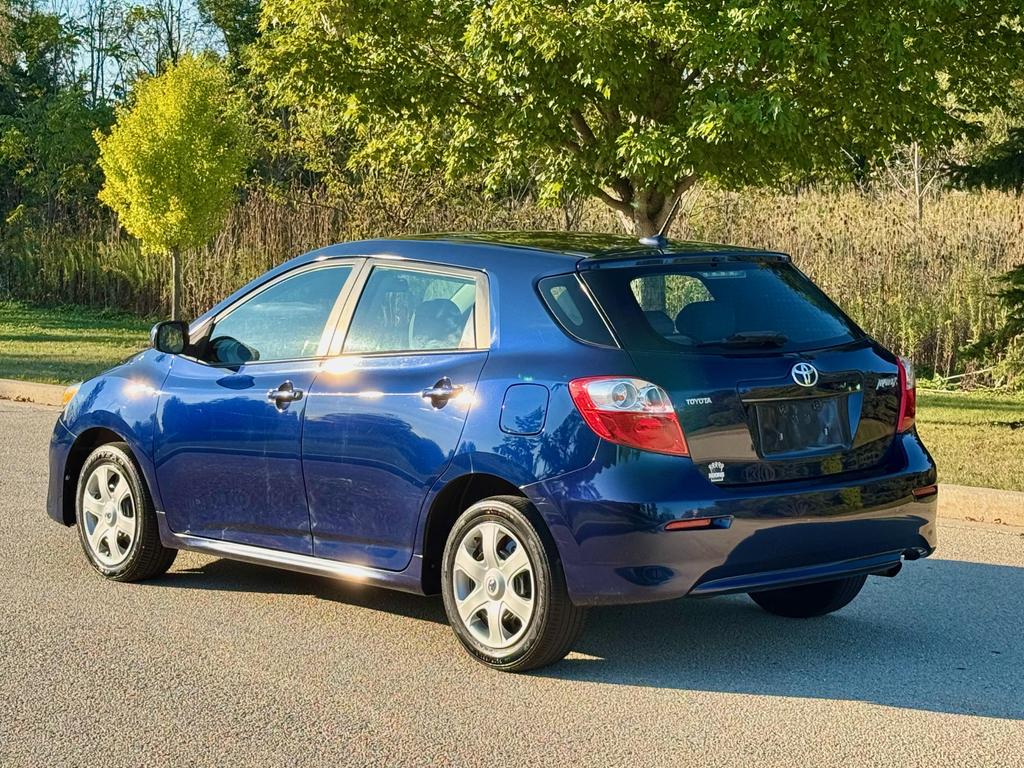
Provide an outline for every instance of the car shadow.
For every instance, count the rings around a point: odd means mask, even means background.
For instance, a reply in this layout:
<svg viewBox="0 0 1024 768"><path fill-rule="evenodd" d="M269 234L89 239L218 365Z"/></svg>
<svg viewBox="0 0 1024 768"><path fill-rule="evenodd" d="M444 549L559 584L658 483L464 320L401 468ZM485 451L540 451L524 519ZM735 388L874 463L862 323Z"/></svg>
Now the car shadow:
<svg viewBox="0 0 1024 768"><path fill-rule="evenodd" d="M791 620L766 614L744 595L592 609L584 633L566 660L531 674L546 678L665 689L856 701L928 711L1024 720L1024 568L932 559L909 564L897 578L870 577L860 597L841 611L819 619ZM305 595L434 623L447 623L441 600L216 558L193 568L174 570L152 584L166 587Z"/></svg>
<svg viewBox="0 0 1024 768"><path fill-rule="evenodd" d="M1024 568L944 560L928 560L909 564L897 578L871 577L860 596L849 607L829 616L803 621L767 615L744 595L594 610L572 657L538 674L556 678L668 689L859 701L929 711L1024 720Z"/></svg>
<svg viewBox="0 0 1024 768"><path fill-rule="evenodd" d="M212 559L196 567L175 569L156 580L150 581L149 585L174 588L299 595L305 595L354 606L383 611L404 617L437 623L447 623L441 600L408 593L226 559Z"/></svg>

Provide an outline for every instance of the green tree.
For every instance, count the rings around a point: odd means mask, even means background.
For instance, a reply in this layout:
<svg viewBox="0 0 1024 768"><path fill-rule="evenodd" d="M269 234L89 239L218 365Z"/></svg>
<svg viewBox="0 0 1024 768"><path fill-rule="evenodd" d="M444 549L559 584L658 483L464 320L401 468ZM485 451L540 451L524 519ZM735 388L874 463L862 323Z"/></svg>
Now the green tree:
<svg viewBox="0 0 1024 768"><path fill-rule="evenodd" d="M186 55L160 75L140 81L136 87L132 106L118 109L117 120L109 135L96 134L100 152L99 164L106 178L98 197L115 211L126 230L141 241L144 251L170 254L172 270L172 319L181 318L181 251L204 244L221 227L246 168L248 139L246 127L228 89L228 77L219 61Z"/></svg>
<svg viewBox="0 0 1024 768"><path fill-rule="evenodd" d="M1024 49L1019 0L909 0L895 4L864 0L825 4L804 0L265 0L255 59L284 104L307 114L332 115L353 130L359 147L351 162L440 163L452 177L481 171L494 188L525 167L539 167L542 200L553 202L564 194L594 194L612 207L637 234L650 234L665 225L679 196L701 178L729 186L849 172L847 157L871 159L916 140L925 149L968 131L969 118L999 101Z"/></svg>
<svg viewBox="0 0 1024 768"><path fill-rule="evenodd" d="M205 23L212 25L221 31L227 51L233 57L238 57L243 48L257 40L260 11L260 0L198 0L197 9L200 16Z"/></svg>
<svg viewBox="0 0 1024 768"><path fill-rule="evenodd" d="M113 114L105 103L91 103L73 66L79 42L74 26L65 18L23 0L8 4L0 0L0 228L15 221L33 223L66 220L94 205L100 177L96 164L97 151L91 132L109 125Z"/></svg>

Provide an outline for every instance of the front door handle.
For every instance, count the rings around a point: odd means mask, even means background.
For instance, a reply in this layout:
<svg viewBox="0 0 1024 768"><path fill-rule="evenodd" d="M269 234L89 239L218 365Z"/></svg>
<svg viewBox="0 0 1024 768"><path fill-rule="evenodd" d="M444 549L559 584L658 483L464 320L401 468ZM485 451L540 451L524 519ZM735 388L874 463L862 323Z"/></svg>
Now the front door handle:
<svg viewBox="0 0 1024 768"><path fill-rule="evenodd" d="M283 410L288 404L302 399L304 395L303 391L294 387L292 381L286 380L275 390L268 391L267 396L268 400L275 402L278 408Z"/></svg>
<svg viewBox="0 0 1024 768"><path fill-rule="evenodd" d="M445 406L449 400L459 395L463 390L462 386L454 385L449 377L442 377L431 387L422 391L421 395L425 399L429 399L433 407L437 408L441 408Z"/></svg>

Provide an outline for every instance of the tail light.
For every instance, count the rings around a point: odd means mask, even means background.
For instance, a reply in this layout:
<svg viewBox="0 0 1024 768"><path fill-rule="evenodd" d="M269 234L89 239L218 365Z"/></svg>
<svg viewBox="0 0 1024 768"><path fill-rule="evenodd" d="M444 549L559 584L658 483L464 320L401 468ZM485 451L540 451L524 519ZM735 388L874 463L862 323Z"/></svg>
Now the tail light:
<svg viewBox="0 0 1024 768"><path fill-rule="evenodd" d="M916 379L913 364L908 358L898 357L899 374L898 378L900 402L897 431L901 433L909 430L914 426L916 417Z"/></svg>
<svg viewBox="0 0 1024 768"><path fill-rule="evenodd" d="M669 396L662 388L643 380L633 378L601 376L577 379L568 383L571 397L589 427L599 436L613 443L649 451L680 456L689 456L688 447Z"/></svg>

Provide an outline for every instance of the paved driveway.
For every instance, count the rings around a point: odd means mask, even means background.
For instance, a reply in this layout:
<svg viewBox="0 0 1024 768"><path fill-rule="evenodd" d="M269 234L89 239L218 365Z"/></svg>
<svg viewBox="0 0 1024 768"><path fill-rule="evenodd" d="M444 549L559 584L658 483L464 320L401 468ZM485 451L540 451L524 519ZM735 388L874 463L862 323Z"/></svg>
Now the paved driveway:
<svg viewBox="0 0 1024 768"><path fill-rule="evenodd" d="M559 665L526 677L493 673L468 659L451 638L440 602L185 553L165 578L138 586L106 583L87 567L74 530L51 523L43 512L47 441L55 410L0 400L0 766L261 765L699 766L779 764L805 766L1024 766L1024 537L1021 530L952 522L940 524L940 558L908 564L897 579L872 578L858 600L835 616L803 622L767 616L742 596L595 611L575 653Z"/></svg>

